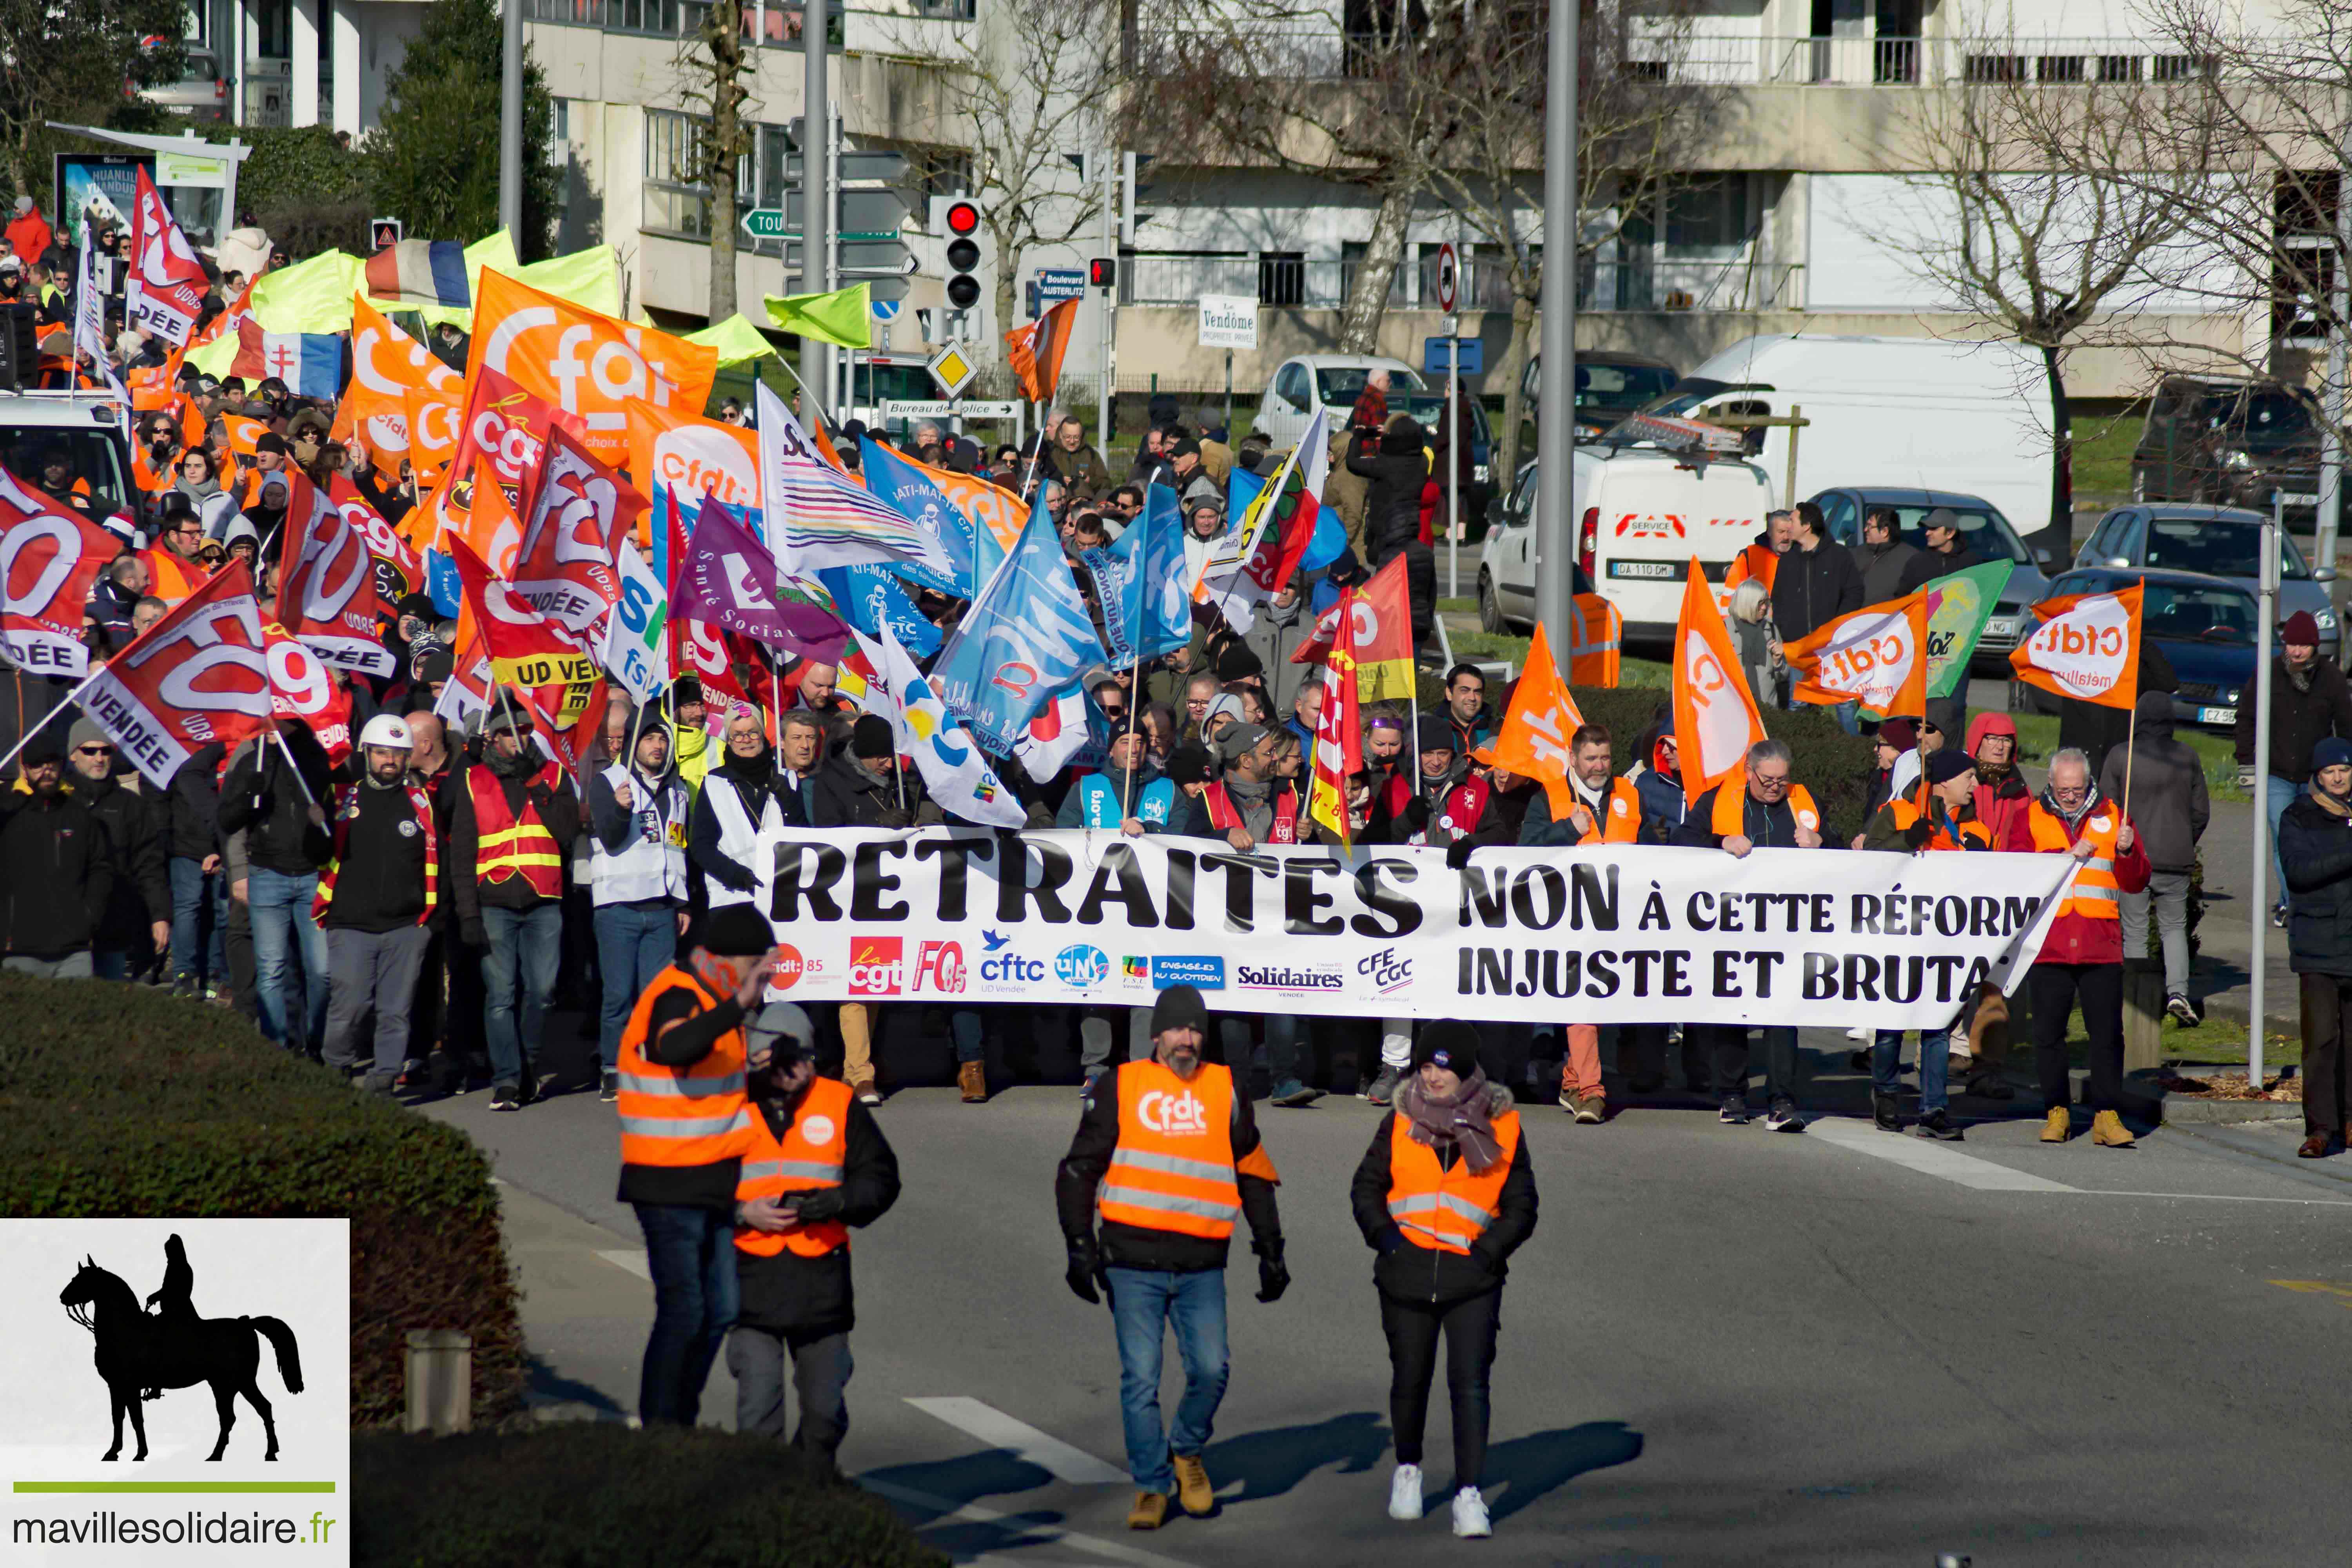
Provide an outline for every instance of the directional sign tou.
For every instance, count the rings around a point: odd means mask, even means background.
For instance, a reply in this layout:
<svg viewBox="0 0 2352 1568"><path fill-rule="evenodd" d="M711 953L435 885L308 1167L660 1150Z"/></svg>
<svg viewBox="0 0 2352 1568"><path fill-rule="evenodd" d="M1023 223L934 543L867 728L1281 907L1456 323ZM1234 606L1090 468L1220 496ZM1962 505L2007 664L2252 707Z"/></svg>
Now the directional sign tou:
<svg viewBox="0 0 2352 1568"><path fill-rule="evenodd" d="M1454 311L1457 303L1459 258L1454 246L1449 241L1439 248L1435 282L1436 302L1439 311L1450 314Z"/></svg>
<svg viewBox="0 0 2352 1568"><path fill-rule="evenodd" d="M775 239L788 233L783 209L770 207L759 207L746 210L740 218L740 226L748 237L755 240Z"/></svg>
<svg viewBox="0 0 2352 1568"><path fill-rule="evenodd" d="M894 190L844 189L836 193L835 217L838 229L843 234L896 234L901 230L910 209L905 196ZM802 216L803 193L789 189L785 193L785 232L805 232Z"/></svg>
<svg viewBox="0 0 2352 1568"><path fill-rule="evenodd" d="M855 152L841 153L837 161L837 176L842 184L874 183L895 184L907 178L908 163L904 154L886 152ZM803 160L798 153L787 154L784 180L795 183L803 177Z"/></svg>
<svg viewBox="0 0 2352 1568"><path fill-rule="evenodd" d="M935 383L948 397L955 397L977 375L979 366L965 355L960 344L950 343L929 361L927 367Z"/></svg>

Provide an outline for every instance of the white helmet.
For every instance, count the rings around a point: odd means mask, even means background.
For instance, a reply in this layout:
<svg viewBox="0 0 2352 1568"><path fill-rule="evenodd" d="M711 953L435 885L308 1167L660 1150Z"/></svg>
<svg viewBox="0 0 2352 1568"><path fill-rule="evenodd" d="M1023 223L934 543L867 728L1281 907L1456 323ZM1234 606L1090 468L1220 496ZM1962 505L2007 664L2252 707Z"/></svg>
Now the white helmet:
<svg viewBox="0 0 2352 1568"><path fill-rule="evenodd" d="M409 727L404 719L385 712L371 719L362 729L360 742L362 748L373 747L404 750L413 749L413 739Z"/></svg>

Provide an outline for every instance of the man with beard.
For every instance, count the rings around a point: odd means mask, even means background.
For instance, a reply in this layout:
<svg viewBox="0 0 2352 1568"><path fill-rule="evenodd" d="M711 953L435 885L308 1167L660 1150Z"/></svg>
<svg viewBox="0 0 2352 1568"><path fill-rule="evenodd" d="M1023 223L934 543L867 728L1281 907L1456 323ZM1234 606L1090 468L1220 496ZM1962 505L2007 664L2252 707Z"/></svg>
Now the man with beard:
<svg viewBox="0 0 2352 1568"><path fill-rule="evenodd" d="M791 1445L829 1471L849 1423L844 1392L854 1367L847 1341L856 1315L848 1230L869 1226L890 1209L901 1189L897 1158L874 1118L845 1083L815 1076L811 1023L803 1010L787 1002L764 1006L748 1030L750 1118L735 1196L733 1234L740 1306L726 1348L729 1367L737 1383L737 1430L781 1438L785 1436L785 1363L788 1353L800 1416Z"/></svg>
<svg viewBox="0 0 2352 1568"><path fill-rule="evenodd" d="M96 978L123 980L147 970L152 953L169 945L172 907L164 855L167 834L153 798L115 776L116 749L94 721L78 718L71 727L68 753L71 794L104 826L113 855L112 886L108 905L93 938L92 963Z"/></svg>
<svg viewBox="0 0 2352 1568"><path fill-rule="evenodd" d="M602 1099L612 1102L617 1096L617 1062L620 1035L637 996L673 960L688 921L688 792L670 766L670 732L651 705L635 709L614 761L588 780L593 922L603 986L599 1037Z"/></svg>
<svg viewBox="0 0 2352 1568"><path fill-rule="evenodd" d="M330 1005L323 1055L327 1066L362 1079L362 1089L386 1094L416 1065L409 1018L438 902L440 835L432 801L425 788L409 781L414 739L405 720L380 713L361 731L361 777L341 788L331 820L331 853L320 873L312 916L325 928L330 970ZM357 1034L372 1009L375 1021L372 1055L362 1059L357 1049Z"/></svg>
<svg viewBox="0 0 2352 1568"><path fill-rule="evenodd" d="M1127 1520L1131 1530L1153 1530L1164 1523L1171 1489L1186 1512L1198 1517L1215 1511L1214 1488L1202 1459L1229 1374L1223 1275L1234 1219L1247 1216L1260 1264L1259 1301L1277 1300L1289 1284L1274 1189L1279 1180L1232 1071L1201 1058L1208 1015L1199 990L1181 984L1160 993L1152 1011L1153 1059L1125 1064L1086 1093L1079 1129L1055 1175L1056 1207L1067 1248L1066 1284L1090 1305L1108 1290L1121 1367L1120 1394L1129 1470L1141 1489ZM1172 1428L1163 1428L1159 1394L1164 1341L1172 1326L1186 1373Z"/></svg>
<svg viewBox="0 0 2352 1568"><path fill-rule="evenodd" d="M1 937L5 939L5 970L51 979L92 977L91 942L111 894L113 853L105 827L88 807L64 791L65 758L53 727L44 727L20 753L26 791L0 790L0 879Z"/></svg>
<svg viewBox="0 0 2352 1568"><path fill-rule="evenodd" d="M761 713L740 703L730 714L725 726L724 758L706 773L690 814L689 855L705 875L710 907L751 902L757 886L751 861L762 834L787 825L772 752L768 743Z"/></svg>
<svg viewBox="0 0 2352 1568"><path fill-rule="evenodd" d="M493 1074L492 1110L515 1111L537 1095L535 1067L544 1018L554 988L560 954L562 867L580 827L579 804L556 763L542 761L534 747L532 721L501 689L491 704L485 728L483 761L464 770L451 831L453 892L464 941L484 952L485 1027Z"/></svg>

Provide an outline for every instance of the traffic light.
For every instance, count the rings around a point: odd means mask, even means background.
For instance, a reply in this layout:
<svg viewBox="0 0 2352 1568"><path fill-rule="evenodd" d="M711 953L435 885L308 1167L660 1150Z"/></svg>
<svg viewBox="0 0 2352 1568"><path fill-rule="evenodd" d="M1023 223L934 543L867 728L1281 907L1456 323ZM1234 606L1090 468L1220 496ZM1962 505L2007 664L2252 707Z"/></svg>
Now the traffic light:
<svg viewBox="0 0 2352 1568"><path fill-rule="evenodd" d="M1107 290L1117 287L1117 258L1096 258L1089 260L1088 281L1091 287Z"/></svg>
<svg viewBox="0 0 2352 1568"><path fill-rule="evenodd" d="M971 310L979 304L982 291L980 281L973 274L981 264L982 249L973 237L981 223L980 208L969 199L958 199L947 205L943 219L951 237L946 248L946 259L950 271L944 289L949 304L959 310Z"/></svg>

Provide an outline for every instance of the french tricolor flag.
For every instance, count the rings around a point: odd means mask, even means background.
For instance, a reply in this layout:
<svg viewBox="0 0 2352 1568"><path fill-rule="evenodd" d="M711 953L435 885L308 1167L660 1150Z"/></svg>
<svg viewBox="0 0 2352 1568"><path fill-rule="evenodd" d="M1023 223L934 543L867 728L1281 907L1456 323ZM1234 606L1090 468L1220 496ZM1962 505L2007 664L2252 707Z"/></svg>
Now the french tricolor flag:
<svg viewBox="0 0 2352 1568"><path fill-rule="evenodd" d="M250 384L270 376L283 381L293 396L328 399L339 396L343 385L344 339L339 334L284 333L265 332L249 318L238 325L239 347L228 373L244 378Z"/></svg>
<svg viewBox="0 0 2352 1568"><path fill-rule="evenodd" d="M470 308L471 300L463 246L452 241L400 241L374 254L364 263L367 293L375 300L403 304Z"/></svg>

